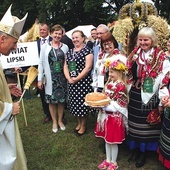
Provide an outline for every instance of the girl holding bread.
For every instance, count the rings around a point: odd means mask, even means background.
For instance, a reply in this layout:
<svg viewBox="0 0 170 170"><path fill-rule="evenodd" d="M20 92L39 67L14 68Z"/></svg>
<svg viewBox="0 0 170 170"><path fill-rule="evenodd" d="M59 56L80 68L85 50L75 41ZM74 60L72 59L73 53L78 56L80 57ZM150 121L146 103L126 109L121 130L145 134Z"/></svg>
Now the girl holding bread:
<svg viewBox="0 0 170 170"><path fill-rule="evenodd" d="M105 66L109 69L109 78L104 88L103 93L108 96L111 100L110 104L105 107L101 108L99 112L95 129L95 133L96 137L100 137L104 139L105 141L106 155L106 159L100 164L98 166L99 169L116 170L118 167L117 163L118 149L118 144L121 144L125 138L125 128L127 128L127 121L128 113L127 109L128 99L126 87L126 77L125 73L127 70L127 66L126 68L125 63L118 59L111 62L110 60L109 60L105 62ZM121 58L121 56L117 58Z"/></svg>

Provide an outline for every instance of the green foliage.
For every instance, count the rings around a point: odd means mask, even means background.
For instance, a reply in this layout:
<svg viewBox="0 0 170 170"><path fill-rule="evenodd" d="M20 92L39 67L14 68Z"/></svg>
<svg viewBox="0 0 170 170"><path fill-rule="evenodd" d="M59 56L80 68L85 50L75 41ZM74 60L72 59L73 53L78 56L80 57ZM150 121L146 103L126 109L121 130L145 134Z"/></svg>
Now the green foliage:
<svg viewBox="0 0 170 170"><path fill-rule="evenodd" d="M92 11L97 11L102 8L103 2L103 0L93 1L95 0L85 0L84 2L84 6L85 12Z"/></svg>

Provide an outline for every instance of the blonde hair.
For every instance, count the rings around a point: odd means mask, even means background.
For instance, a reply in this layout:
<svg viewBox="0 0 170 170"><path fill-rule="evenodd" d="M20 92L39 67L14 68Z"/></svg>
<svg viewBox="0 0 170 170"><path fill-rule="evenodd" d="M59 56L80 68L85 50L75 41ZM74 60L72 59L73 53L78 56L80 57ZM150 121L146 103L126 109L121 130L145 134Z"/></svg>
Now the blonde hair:
<svg viewBox="0 0 170 170"><path fill-rule="evenodd" d="M139 37L142 36L146 36L150 38L152 42L152 47L154 47L158 45L158 41L157 36L154 30L150 27L144 27L138 32L137 41L137 46L139 46Z"/></svg>
<svg viewBox="0 0 170 170"><path fill-rule="evenodd" d="M121 77L120 81L121 80L125 86L125 93L128 97L127 86L127 77L124 71L121 70L117 70L113 68L109 68L111 69L118 72L119 74L120 72ZM103 91L107 86L111 81L112 81L110 77L110 75L106 83L105 84Z"/></svg>

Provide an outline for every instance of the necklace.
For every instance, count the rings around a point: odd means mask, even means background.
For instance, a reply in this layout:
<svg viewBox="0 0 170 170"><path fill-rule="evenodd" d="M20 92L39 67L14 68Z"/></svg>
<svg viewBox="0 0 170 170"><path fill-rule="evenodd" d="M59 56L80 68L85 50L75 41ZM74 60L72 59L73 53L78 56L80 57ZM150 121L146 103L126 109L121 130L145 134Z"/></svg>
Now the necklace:
<svg viewBox="0 0 170 170"><path fill-rule="evenodd" d="M75 59L81 51L82 50L76 51L75 52L73 48L72 55L72 61L76 60Z"/></svg>
<svg viewBox="0 0 170 170"><path fill-rule="evenodd" d="M73 50L74 52L78 52L82 50L80 49L83 49L85 45L84 44L78 47L75 47Z"/></svg>
<svg viewBox="0 0 170 170"><path fill-rule="evenodd" d="M57 43L55 43L51 42L52 49L55 57L57 59L58 54L59 50L62 45L62 43L61 42Z"/></svg>
<svg viewBox="0 0 170 170"><path fill-rule="evenodd" d="M140 57L139 56L137 63L138 61L139 66L143 67L143 69L141 69L141 74L140 72L142 80L144 80L146 77L155 78L159 75L162 70L163 62L165 58L164 52L163 54L161 50L160 52L157 48L153 50L152 54L150 54L152 59L151 61L150 58L146 59L144 54L141 52L139 53ZM142 66L139 62L139 57L142 61L142 56L140 55L144 55L143 56L144 65Z"/></svg>
<svg viewBox="0 0 170 170"><path fill-rule="evenodd" d="M62 45L62 44L63 43L59 42L54 43L56 42L51 42L51 46L56 49L60 48Z"/></svg>

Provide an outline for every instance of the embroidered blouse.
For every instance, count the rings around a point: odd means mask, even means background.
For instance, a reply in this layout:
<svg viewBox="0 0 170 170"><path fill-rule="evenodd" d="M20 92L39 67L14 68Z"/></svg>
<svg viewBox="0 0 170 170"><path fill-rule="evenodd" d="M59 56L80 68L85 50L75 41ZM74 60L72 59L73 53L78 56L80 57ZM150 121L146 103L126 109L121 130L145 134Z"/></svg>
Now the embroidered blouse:
<svg viewBox="0 0 170 170"><path fill-rule="evenodd" d="M106 59L107 59L115 55L116 54L121 54L121 51L117 49L114 49L112 53L111 54L103 52L100 53L98 57L98 61L97 59L94 70L93 79L93 85L94 87L98 87L98 77L100 76L104 76L104 81L106 82L108 78L108 70L105 66L104 64Z"/></svg>
<svg viewBox="0 0 170 170"><path fill-rule="evenodd" d="M170 63L167 57L163 51L158 49L157 47L153 47L148 53L144 53L142 49L138 47L137 48L136 47L128 57L127 60L128 73L127 76L128 83L127 81L128 87L128 92L130 89L132 84L135 88L141 89L141 97L144 104L147 104L153 95L160 90L160 84L165 75L169 70L170 66ZM146 92L143 91L143 87L144 79L148 77L153 79L153 92L150 93Z"/></svg>

